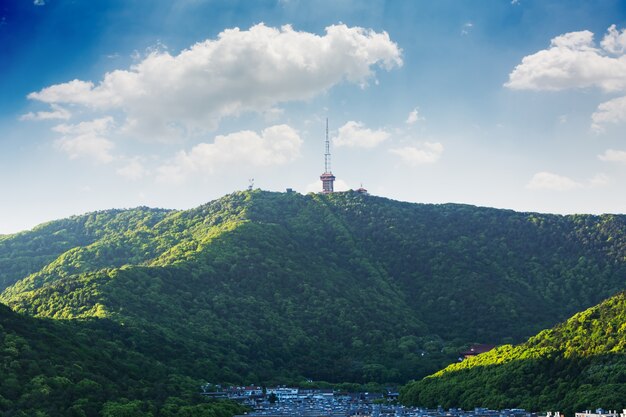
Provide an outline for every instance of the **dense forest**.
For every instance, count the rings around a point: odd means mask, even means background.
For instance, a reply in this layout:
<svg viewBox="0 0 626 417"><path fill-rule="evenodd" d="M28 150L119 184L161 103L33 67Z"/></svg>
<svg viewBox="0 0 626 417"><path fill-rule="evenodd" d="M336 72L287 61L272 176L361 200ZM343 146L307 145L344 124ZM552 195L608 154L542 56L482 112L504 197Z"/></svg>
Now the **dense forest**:
<svg viewBox="0 0 626 417"><path fill-rule="evenodd" d="M532 410L559 410L571 416L575 411L600 408L620 410L626 407L626 293L621 293L596 306L575 315L565 322L542 332L520 345L505 345L491 351L450 366L420 381L411 383L404 387L400 398L404 403L428 406L461 407L467 409L479 406L499 409L520 407Z"/></svg>
<svg viewBox="0 0 626 417"><path fill-rule="evenodd" d="M191 364L165 363L168 356L180 354L180 348L163 340L163 336L143 333L130 335L131 331L107 319L68 321L37 319L20 315L0 304L0 414L4 417L126 417L228 417L244 411L243 407L227 402L206 402L199 395L202 379L189 377L193 374Z"/></svg>
<svg viewBox="0 0 626 417"><path fill-rule="evenodd" d="M562 216L508 211L453 204L438 205L410 204L352 192L323 195L253 191L234 193L191 210L177 211L143 208L97 212L48 223L27 232L0 237L0 301L22 315L38 318L47 326L80 326L79 334L101 335L100 325L109 330L105 339L146 361L154 361L170 372L190 379L229 383L294 383L305 381L402 383L434 372L457 359L458 351L471 343L515 343L625 289L626 216ZM149 401L148 388L141 396L131 389L127 401ZM155 379L147 376L144 383L151 386Z"/></svg>

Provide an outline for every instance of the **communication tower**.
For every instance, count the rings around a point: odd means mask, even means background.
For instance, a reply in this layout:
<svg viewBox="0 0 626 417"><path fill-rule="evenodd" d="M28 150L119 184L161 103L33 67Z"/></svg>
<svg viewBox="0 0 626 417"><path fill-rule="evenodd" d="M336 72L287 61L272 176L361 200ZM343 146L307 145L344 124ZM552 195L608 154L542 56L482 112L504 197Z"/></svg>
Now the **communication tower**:
<svg viewBox="0 0 626 417"><path fill-rule="evenodd" d="M326 194L334 192L334 183L335 177L332 173L331 164L330 143L328 129L328 118L326 118L326 126L325 149L325 168L324 173L319 177L322 182L322 193Z"/></svg>

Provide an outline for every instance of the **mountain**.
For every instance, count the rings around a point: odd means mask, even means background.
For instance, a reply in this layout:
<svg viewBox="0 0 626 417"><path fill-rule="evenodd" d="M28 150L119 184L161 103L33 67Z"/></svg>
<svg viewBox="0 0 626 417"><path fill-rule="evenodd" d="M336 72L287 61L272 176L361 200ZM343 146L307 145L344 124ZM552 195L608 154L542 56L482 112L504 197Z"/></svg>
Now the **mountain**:
<svg viewBox="0 0 626 417"><path fill-rule="evenodd" d="M121 338L130 351L155 339L164 356L146 355L191 378L219 382L291 383L303 380L400 383L429 374L455 360L458 350L470 343L515 343L625 289L626 215L564 216L518 212L453 204L438 205L405 203L352 192L323 195L253 191L234 193L191 210L173 211L144 208L98 212L51 222L27 232L0 237L0 277L4 286L0 301L22 314L66 323L108 322L123 330Z"/></svg>
<svg viewBox="0 0 626 417"><path fill-rule="evenodd" d="M100 417L129 415L164 417L201 416L228 417L243 411L241 407L227 403L205 403L198 395L201 380L189 377L191 365L184 367L167 358L179 356L181 350L154 334L130 334L129 330L107 319L72 321L64 321L32 318L15 313L5 306L0 306L0 414L6 417L55 416Z"/></svg>
<svg viewBox="0 0 626 417"><path fill-rule="evenodd" d="M172 211L156 209L139 208L132 210L108 210L51 222L38 226L32 230L12 235L0 235L0 288L4 289L31 274L39 271L56 260L56 265L68 264L69 257L73 256L73 249L92 247L96 249L105 246L117 248L117 258L108 253L104 256L90 257L95 263L84 268L96 269L105 265L114 266L142 262L149 254L144 257L137 251L142 249L138 242L129 242L125 235L137 235L157 223Z"/></svg>
<svg viewBox="0 0 626 417"><path fill-rule="evenodd" d="M569 415L577 411L602 407L619 410L626 408L626 293L620 293L598 305L576 314L566 321L529 339L524 343L515 346L505 345L488 352L452 365L420 381L411 383L404 387L401 394L401 401L408 404L434 407L438 405L468 409L479 406L499 409L520 407L532 410L559 410Z"/></svg>

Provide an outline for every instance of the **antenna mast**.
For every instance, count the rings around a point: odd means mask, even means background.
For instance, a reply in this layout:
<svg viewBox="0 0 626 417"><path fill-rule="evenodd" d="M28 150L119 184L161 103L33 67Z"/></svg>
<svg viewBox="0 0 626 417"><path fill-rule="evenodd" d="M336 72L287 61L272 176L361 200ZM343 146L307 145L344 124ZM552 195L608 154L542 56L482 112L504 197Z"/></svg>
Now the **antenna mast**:
<svg viewBox="0 0 626 417"><path fill-rule="evenodd" d="M332 173L331 168L331 163L330 144L329 135L328 122L328 118L326 118L326 124L325 155L325 173Z"/></svg>
<svg viewBox="0 0 626 417"><path fill-rule="evenodd" d="M331 168L331 162L330 145L328 125L328 118L326 118L326 126L325 149L325 169L324 173L319 177L322 182L322 193L326 194L334 192L334 183L335 177L332 173Z"/></svg>

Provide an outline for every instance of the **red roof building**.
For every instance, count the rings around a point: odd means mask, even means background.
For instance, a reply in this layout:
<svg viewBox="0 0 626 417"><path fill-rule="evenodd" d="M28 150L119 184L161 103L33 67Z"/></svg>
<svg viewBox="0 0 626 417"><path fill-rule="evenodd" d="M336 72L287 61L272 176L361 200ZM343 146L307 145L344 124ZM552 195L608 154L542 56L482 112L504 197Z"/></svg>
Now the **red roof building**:
<svg viewBox="0 0 626 417"><path fill-rule="evenodd" d="M461 357L464 359L483 353L487 352L495 348L496 347L495 345L487 344L475 344L470 347L467 351L460 352Z"/></svg>

